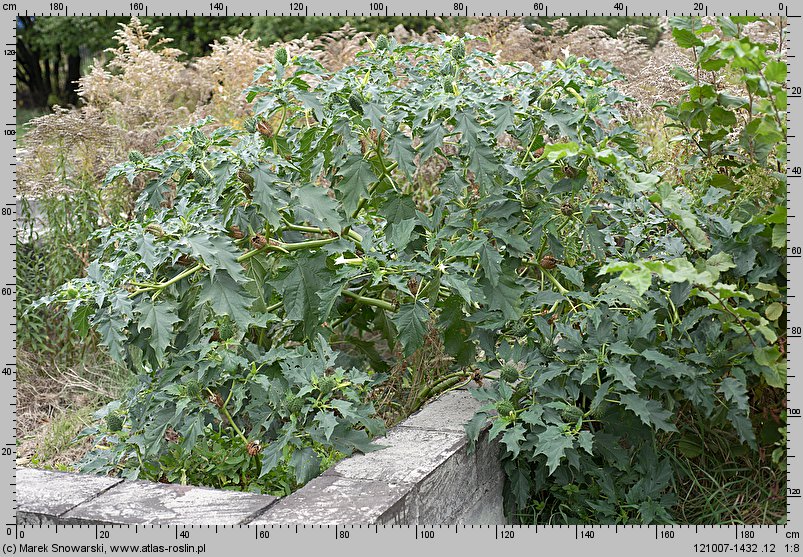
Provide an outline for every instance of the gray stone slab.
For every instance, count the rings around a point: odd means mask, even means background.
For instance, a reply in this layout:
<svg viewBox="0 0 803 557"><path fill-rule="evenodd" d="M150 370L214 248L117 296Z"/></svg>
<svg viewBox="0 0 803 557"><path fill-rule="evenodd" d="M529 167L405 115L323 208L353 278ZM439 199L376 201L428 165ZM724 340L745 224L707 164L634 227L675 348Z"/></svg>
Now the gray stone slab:
<svg viewBox="0 0 803 557"><path fill-rule="evenodd" d="M476 525L503 525L508 524L504 512L502 484L491 488L457 519L457 524Z"/></svg>
<svg viewBox="0 0 803 557"><path fill-rule="evenodd" d="M454 432L442 432L398 427L393 429L385 437L375 440L379 444L385 446L383 449L366 454L355 455L338 463L332 470L335 474L352 479L375 480L396 484L402 483L417 484L458 451L464 443L465 435Z"/></svg>
<svg viewBox="0 0 803 557"><path fill-rule="evenodd" d="M18 510L18 519L21 523L48 524L48 517L59 517L83 502L87 501L123 481L116 478L47 471L29 468L19 468L16 475ZM33 522L21 522L28 519Z"/></svg>
<svg viewBox="0 0 803 557"><path fill-rule="evenodd" d="M454 524L468 506L472 505L484 492L478 482L476 461L473 455L467 455L465 440L461 448L419 482L417 493L419 511L418 515L419 523L424 524Z"/></svg>
<svg viewBox="0 0 803 557"><path fill-rule="evenodd" d="M412 496L413 486L404 484L391 484L379 481L345 478L335 474L328 473L311 481L300 490L284 498L249 524L255 525L288 524L416 524L416 515L415 502Z"/></svg>
<svg viewBox="0 0 803 557"><path fill-rule="evenodd" d="M277 501L275 497L264 495L140 481L123 483L65 514L64 519L73 522L100 522L108 524L212 525L232 525L245 523Z"/></svg>
<svg viewBox="0 0 803 557"><path fill-rule="evenodd" d="M442 431L450 431L460 433L464 432L464 424L470 420L481 405L469 392L462 390L456 390L448 393L429 403L419 411L398 424L398 427L411 427Z"/></svg>

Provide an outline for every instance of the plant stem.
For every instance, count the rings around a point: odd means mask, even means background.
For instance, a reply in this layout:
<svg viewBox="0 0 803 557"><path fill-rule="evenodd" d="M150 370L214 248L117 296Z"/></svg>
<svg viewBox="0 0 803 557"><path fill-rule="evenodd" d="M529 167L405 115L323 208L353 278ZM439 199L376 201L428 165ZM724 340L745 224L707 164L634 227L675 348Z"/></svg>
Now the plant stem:
<svg viewBox="0 0 803 557"><path fill-rule="evenodd" d="M227 419L230 424L237 434L246 445L248 444L248 440L236 424L228 411L226 407L225 401L220 408L221 411ZM212 396L216 396L214 392L207 388L207 392Z"/></svg>
<svg viewBox="0 0 803 557"><path fill-rule="evenodd" d="M353 299L358 303L374 306L389 311L395 311L394 305L390 302L380 299L362 296L348 290L343 290L342 294Z"/></svg>

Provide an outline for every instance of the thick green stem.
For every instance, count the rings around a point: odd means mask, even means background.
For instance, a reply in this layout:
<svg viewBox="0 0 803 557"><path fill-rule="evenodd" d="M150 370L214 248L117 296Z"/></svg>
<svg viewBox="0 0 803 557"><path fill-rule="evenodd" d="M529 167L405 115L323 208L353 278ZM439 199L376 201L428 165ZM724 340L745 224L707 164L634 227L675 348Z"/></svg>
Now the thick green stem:
<svg viewBox="0 0 803 557"><path fill-rule="evenodd" d="M390 302L381 299L366 297L350 291L348 290L343 290L342 294L353 299L358 303L369 305L390 311L395 311L394 305Z"/></svg>
<svg viewBox="0 0 803 557"><path fill-rule="evenodd" d="M224 415L227 419L229 423L243 442L247 445L249 442L242 432L236 424L228 411L226 407L225 401L219 408ZM212 396L216 396L216 394L207 388L207 392Z"/></svg>

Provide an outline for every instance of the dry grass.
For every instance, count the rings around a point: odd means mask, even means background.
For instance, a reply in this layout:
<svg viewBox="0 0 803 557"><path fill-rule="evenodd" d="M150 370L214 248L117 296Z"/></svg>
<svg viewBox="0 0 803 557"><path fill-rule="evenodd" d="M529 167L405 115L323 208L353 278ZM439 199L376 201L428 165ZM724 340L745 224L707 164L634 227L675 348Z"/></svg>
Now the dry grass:
<svg viewBox="0 0 803 557"><path fill-rule="evenodd" d="M74 465L91 447L90 440L74 441L81 430L91 424L93 412L109 401L120 396L130 381L129 375L106 360L86 362L79 368L60 368L40 362L35 355L21 351L18 355L17 412L16 434L17 442L17 464L57 470L72 470Z"/></svg>

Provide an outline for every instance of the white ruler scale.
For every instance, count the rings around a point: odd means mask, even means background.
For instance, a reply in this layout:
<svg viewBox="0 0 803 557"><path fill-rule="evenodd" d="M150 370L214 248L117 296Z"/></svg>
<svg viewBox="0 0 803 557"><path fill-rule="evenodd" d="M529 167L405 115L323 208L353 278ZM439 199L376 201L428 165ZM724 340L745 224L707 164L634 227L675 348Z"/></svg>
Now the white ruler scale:
<svg viewBox="0 0 803 557"><path fill-rule="evenodd" d="M434 554L449 551L459 554L554 554L562 552L582 554L674 556L701 553L758 553L793 554L803 552L803 452L803 393L798 395L799 378L793 361L803 356L803 312L799 311L800 267L803 262L803 171L803 149L797 136L798 113L803 113L803 70L799 62L803 7L787 1L758 3L742 0L683 1L668 3L607 0L538 1L509 0L501 4L484 0L404 0L281 1L268 4L245 0L208 1L171 0L132 2L87 0L51 1L0 2L0 14L3 56L0 60L0 75L6 75L8 87L0 87L4 146L0 146L6 166L0 204L0 261L7 262L0 271L0 348L1 438L0 474L3 554L44 553L90 554L181 553L218 555L326 552L341 555L379 551L384 554ZM165 15L218 17L241 16L650 16L735 15L787 16L788 84L788 159L787 168L789 309L788 314L788 443L787 524L775 526L380 526L354 525L330 526L203 526L18 526L16 520L16 301L16 157L15 142L16 98L16 33L18 16L96 16Z"/></svg>

